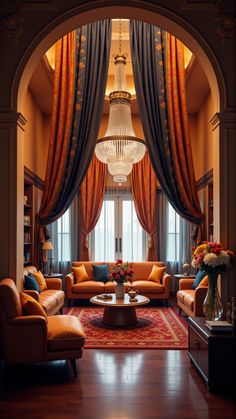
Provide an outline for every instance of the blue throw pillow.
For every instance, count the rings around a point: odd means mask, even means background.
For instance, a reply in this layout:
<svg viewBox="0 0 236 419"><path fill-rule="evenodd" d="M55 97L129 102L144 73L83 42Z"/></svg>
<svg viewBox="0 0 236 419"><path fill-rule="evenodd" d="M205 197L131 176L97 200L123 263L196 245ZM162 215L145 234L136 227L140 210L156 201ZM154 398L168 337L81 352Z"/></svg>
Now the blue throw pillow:
<svg viewBox="0 0 236 419"><path fill-rule="evenodd" d="M109 272L108 271L108 265L106 264L102 265L92 265L93 268L94 278L97 281L107 282L109 278L108 277Z"/></svg>
<svg viewBox="0 0 236 419"><path fill-rule="evenodd" d="M32 274L29 273L28 275L25 275L24 288L27 290L34 290L40 293L40 288L35 278Z"/></svg>
<svg viewBox="0 0 236 419"><path fill-rule="evenodd" d="M196 289L199 285L202 280L206 275L206 272L204 271L199 270L199 272L198 272L192 287L192 289Z"/></svg>

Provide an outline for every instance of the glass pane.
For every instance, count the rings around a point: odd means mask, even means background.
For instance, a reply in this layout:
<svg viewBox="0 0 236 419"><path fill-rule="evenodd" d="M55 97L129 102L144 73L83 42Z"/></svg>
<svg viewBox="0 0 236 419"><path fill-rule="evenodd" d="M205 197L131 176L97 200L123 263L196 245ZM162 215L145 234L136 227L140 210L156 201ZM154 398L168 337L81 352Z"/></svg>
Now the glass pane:
<svg viewBox="0 0 236 419"><path fill-rule="evenodd" d="M124 200L122 203L122 257L124 261L142 261L143 259L142 251L143 247L143 232L137 217L133 201L129 200Z"/></svg>
<svg viewBox="0 0 236 419"><path fill-rule="evenodd" d="M98 222L96 226L94 231L95 235L95 254L94 256L96 261L113 261L115 257L115 228L114 217L115 205L114 200L107 200L103 202L101 214Z"/></svg>
<svg viewBox="0 0 236 419"><path fill-rule="evenodd" d="M63 262L72 260L71 259L70 238L70 209L68 209L63 216L59 218L57 222L58 238L58 260Z"/></svg>

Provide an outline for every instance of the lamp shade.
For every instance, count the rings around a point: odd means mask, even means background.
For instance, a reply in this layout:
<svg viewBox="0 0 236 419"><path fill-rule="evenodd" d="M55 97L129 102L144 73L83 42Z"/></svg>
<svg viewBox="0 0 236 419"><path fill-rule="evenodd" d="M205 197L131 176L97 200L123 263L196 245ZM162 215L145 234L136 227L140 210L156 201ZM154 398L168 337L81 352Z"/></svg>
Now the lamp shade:
<svg viewBox="0 0 236 419"><path fill-rule="evenodd" d="M54 246L53 248L53 245L51 241L45 241L43 244L42 249L45 250L53 250Z"/></svg>

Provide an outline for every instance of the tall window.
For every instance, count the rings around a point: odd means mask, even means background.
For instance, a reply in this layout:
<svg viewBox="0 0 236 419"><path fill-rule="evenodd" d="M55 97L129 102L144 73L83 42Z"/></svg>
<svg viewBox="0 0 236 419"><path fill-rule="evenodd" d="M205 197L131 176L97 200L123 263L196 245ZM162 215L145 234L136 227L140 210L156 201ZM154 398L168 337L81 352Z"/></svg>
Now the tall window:
<svg viewBox="0 0 236 419"><path fill-rule="evenodd" d="M179 261L180 257L180 217L177 213L173 208L170 203L168 203L167 208L167 261Z"/></svg>
<svg viewBox="0 0 236 419"><path fill-rule="evenodd" d="M58 260L61 261L70 261L71 259L70 237L70 209L68 209L57 221L57 240Z"/></svg>
<svg viewBox="0 0 236 419"><path fill-rule="evenodd" d="M146 240L146 235L139 223L136 213L132 197L128 196L105 196L100 217L98 222L95 228L91 234L91 256L93 260L100 261L113 261L118 258L130 261L140 261L145 260Z"/></svg>

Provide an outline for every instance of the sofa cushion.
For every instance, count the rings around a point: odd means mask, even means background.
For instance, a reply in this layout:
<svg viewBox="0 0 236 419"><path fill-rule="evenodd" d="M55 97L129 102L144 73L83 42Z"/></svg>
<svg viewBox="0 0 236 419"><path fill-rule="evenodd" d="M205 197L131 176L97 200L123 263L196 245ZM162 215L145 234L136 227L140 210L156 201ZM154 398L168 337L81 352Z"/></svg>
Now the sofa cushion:
<svg viewBox="0 0 236 419"><path fill-rule="evenodd" d="M47 284L43 275L41 271L37 271L39 272L33 272L32 274L35 278L39 286L40 290L40 292L47 289Z"/></svg>
<svg viewBox="0 0 236 419"><path fill-rule="evenodd" d="M160 267L155 265L153 265L152 270L150 274L147 279L150 281L152 281L160 284L161 283L161 279L166 268L164 265L164 267Z"/></svg>
<svg viewBox="0 0 236 419"><path fill-rule="evenodd" d="M148 261L146 262L132 262L130 267L133 269L134 273L132 278L133 282L135 280L140 280L147 279L151 272L153 267L153 265L163 267L165 266L163 262L152 262Z"/></svg>
<svg viewBox="0 0 236 419"><path fill-rule="evenodd" d="M177 299L182 302L184 302L184 295L186 290L180 290L178 291L177 292Z"/></svg>
<svg viewBox="0 0 236 419"><path fill-rule="evenodd" d="M62 292L63 291L51 290L45 290L45 291L40 293L39 296L39 302L47 313L56 308L58 304L57 298L57 294Z"/></svg>
<svg viewBox="0 0 236 419"><path fill-rule="evenodd" d="M22 302L23 312L27 315L37 315L45 317L45 318L47 322L47 315L41 304L37 302L34 298L27 294L23 292L21 292L20 294L21 304Z"/></svg>
<svg viewBox="0 0 236 419"><path fill-rule="evenodd" d="M138 280L132 282L132 288L139 291L140 294L145 293L163 293L165 290L163 285L157 283L157 282L145 280Z"/></svg>
<svg viewBox="0 0 236 419"><path fill-rule="evenodd" d="M97 281L90 280L82 282L81 282L72 286L72 293L78 294L81 293L85 294L87 293L91 294L92 293L103 293L104 291L104 282L100 281L101 282Z"/></svg>
<svg viewBox="0 0 236 419"><path fill-rule="evenodd" d="M84 265L82 265L78 267L72 267L72 270L74 274L76 281L77 284L81 282L87 281L90 280L90 279Z"/></svg>
<svg viewBox="0 0 236 419"><path fill-rule="evenodd" d="M108 280L108 275L109 273L108 268L108 264L105 264L101 265L92 265L93 269L94 278L96 281L100 281L107 282Z"/></svg>
<svg viewBox="0 0 236 419"><path fill-rule="evenodd" d="M33 274L29 273L28 275L25 275L24 280L24 289L28 290L32 290L36 291L40 293L40 288L36 279Z"/></svg>
<svg viewBox="0 0 236 419"><path fill-rule="evenodd" d="M183 303L191 310L193 311L194 306L195 290L185 290L184 295Z"/></svg>
<svg viewBox="0 0 236 419"><path fill-rule="evenodd" d="M75 316L67 315L63 315L59 316L52 316L48 317L48 346L50 351L71 350L80 348L84 345L85 339L84 331L82 326L79 320Z"/></svg>
<svg viewBox="0 0 236 419"><path fill-rule="evenodd" d="M105 292L108 293L115 293L116 281L109 281L105 283ZM125 291L125 292L129 292L128 291L132 286L131 282L129 281L128 281L124 283Z"/></svg>
<svg viewBox="0 0 236 419"><path fill-rule="evenodd" d="M192 289L196 289L199 285L202 280L205 276L206 275L205 271L199 270L193 284Z"/></svg>

